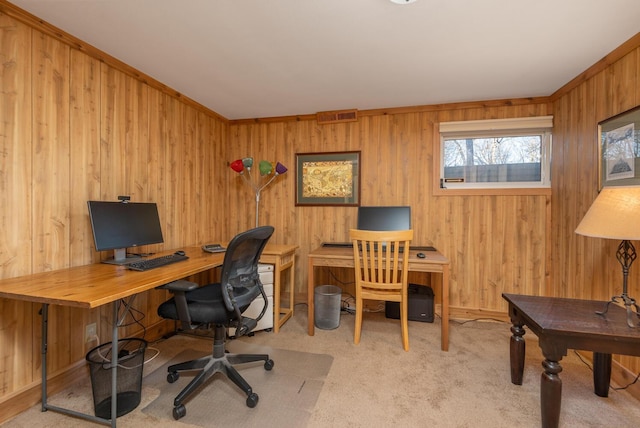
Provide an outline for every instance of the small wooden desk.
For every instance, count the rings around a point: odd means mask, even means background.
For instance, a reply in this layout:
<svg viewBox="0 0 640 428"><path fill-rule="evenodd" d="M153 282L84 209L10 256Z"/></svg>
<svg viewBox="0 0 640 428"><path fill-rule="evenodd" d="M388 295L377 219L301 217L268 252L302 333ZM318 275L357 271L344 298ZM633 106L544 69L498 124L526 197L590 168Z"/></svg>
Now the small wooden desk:
<svg viewBox="0 0 640 428"><path fill-rule="evenodd" d="M441 315L441 347L442 351L448 351L449 339L449 260L437 251L427 251L409 250L409 271L430 273L440 275ZM319 266L349 268L354 268L353 247L327 247L318 248L309 253L308 258L308 335L314 335L314 268ZM424 253L426 257L421 259L415 255L420 252Z"/></svg>
<svg viewBox="0 0 640 428"><path fill-rule="evenodd" d="M604 310L606 302L587 300L503 294L503 298L509 302L509 314L512 322L510 348L511 382L521 386L523 378L525 351L524 328L525 324L539 339L539 344L545 359L542 364L544 368L541 378L541 419L543 428L556 428L559 423L561 404L562 383L559 377L562 368L559 362L566 355L568 349L594 351L594 390L597 395L606 397L608 393L611 369L611 354L618 354L640 356L640 329L628 327L626 310L616 305L610 305L606 316L600 316L594 312Z"/></svg>
<svg viewBox="0 0 640 428"><path fill-rule="evenodd" d="M50 304L92 309L109 303L113 303L113 315L112 342L117 350L118 334L118 301L155 288L164 284L221 266L224 259L224 253L213 254L205 252L199 247L189 247L183 249L190 259L144 272L132 271L123 266L98 263L0 280L0 297L39 303L43 303L42 316L42 411L50 410L100 423L116 425L116 417L108 420L47 404L47 378L46 365L48 308ZM266 244L260 262L274 264L274 298L275 332L292 315L293 303L286 310L280 309L281 273L291 268L290 295L293 302L293 285L295 252L298 246ZM117 395L116 383L117 375L117 352L112 352L112 397ZM112 400L112 415L117 415L116 400ZM153 257L172 253L172 250L159 253ZM284 312L285 316L279 317Z"/></svg>
<svg viewBox="0 0 640 428"><path fill-rule="evenodd" d="M289 319L293 316L295 287L295 253L298 247L293 245L271 244L267 244L262 254L260 262L274 265L274 333L278 333L281 326ZM289 306L285 308L281 307L281 302L282 282L281 280L282 274L282 273L289 269Z"/></svg>

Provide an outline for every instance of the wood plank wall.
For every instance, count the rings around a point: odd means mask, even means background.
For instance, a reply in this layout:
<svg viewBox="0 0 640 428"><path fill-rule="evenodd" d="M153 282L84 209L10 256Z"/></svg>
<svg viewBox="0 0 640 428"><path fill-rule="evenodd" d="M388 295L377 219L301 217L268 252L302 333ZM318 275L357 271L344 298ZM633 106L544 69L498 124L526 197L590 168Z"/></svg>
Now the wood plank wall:
<svg viewBox="0 0 640 428"><path fill-rule="evenodd" d="M451 310L459 315L470 313L504 314L506 307L500 294L504 291L543 295L547 275L545 262L548 222L548 195L498 196L433 196L433 146L439 142L438 123L442 121L506 118L545 115L549 114L550 106L545 99L532 101L459 104L425 111L397 112L363 112L357 122L321 125L312 117L274 121L231 121L229 139L229 160L251 156L257 161L263 159L283 162L291 171L261 192L260 224L273 224L277 230L275 239L300 245L298 260L305 261L308 253L324 241L348 241L348 230L356 225L357 207L339 207L295 206L296 179L295 174L295 153L315 152L361 151L361 205L411 205L416 244L434 245L451 260ZM250 189L238 175L229 190L240 196L231 199L232 211L240 214L232 219L231 229L248 228L254 221L254 203ZM325 269L320 272L319 283L351 283L350 274L339 272L329 272ZM297 263L296 294L306 295L307 263Z"/></svg>
<svg viewBox="0 0 640 428"><path fill-rule="evenodd" d="M622 292L622 270L614 255L619 241L590 238L578 235L574 231L597 195L599 179L598 174L598 146L597 123L640 104L640 33L553 95L553 114L555 119L553 137L551 234L553 238L550 244L552 284L549 294L566 297L605 300ZM615 361L627 369L617 380L622 384L629 384L640 371L640 357L614 356ZM629 273L629 294L637 299L640 295L640 265L633 265ZM640 388L634 386L635 395L640 397Z"/></svg>
<svg viewBox="0 0 640 428"><path fill-rule="evenodd" d="M154 251L208 242L214 237L231 238L227 234L227 213L219 202L226 199L228 172L211 166L225 157L228 123L218 115L113 61L86 52L61 37L51 35L48 26L28 25L29 17L10 10L3 3L0 12L0 54L3 58L0 79L0 276L5 278L96 262L108 255L95 252L86 203L88 199L117 200L117 195L130 195L133 201L153 201L158 203L165 244L144 247L140 251ZM0 299L0 422L38 401L41 366L39 305ZM84 343L84 330L87 323L96 322L101 343L109 341L113 308L109 305L92 311L55 306L50 308L48 371L54 376L79 366L85 375L84 355L96 342ZM164 330L155 308L168 297L165 291L151 291L135 297L134 305L140 325L128 316L122 336L139 334L142 326L154 329L146 338L155 339Z"/></svg>

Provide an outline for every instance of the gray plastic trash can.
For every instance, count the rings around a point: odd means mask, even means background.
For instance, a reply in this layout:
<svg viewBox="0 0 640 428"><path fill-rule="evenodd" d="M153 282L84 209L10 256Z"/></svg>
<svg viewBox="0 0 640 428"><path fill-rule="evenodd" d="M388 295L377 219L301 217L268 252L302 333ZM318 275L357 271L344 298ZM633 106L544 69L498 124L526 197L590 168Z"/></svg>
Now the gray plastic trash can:
<svg viewBox="0 0 640 428"><path fill-rule="evenodd" d="M147 345L146 340L135 338L126 338L118 341L117 393L117 417L123 416L136 408L141 400L141 390L145 349ZM87 353L86 358L90 366L90 374L94 403L95 416L111 420L112 386L112 341L94 348Z"/></svg>
<svg viewBox="0 0 640 428"><path fill-rule="evenodd" d="M337 328L339 326L341 305L341 290L339 287L332 285L322 285L316 287L314 291L314 315L315 325L317 328L329 330Z"/></svg>

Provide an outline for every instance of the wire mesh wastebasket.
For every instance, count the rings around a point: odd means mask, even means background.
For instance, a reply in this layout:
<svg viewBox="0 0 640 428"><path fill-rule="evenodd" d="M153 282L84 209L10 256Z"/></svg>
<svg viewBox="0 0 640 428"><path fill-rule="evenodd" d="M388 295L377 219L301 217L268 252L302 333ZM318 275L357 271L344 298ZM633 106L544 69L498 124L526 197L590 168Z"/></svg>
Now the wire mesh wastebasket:
<svg viewBox="0 0 640 428"><path fill-rule="evenodd" d="M118 359L117 372L117 406L116 417L123 416L136 408L141 400L141 392L144 358L147 343L144 339L132 338L125 338L117 342ZM112 354L113 350L112 341L94 348L87 353L86 358L90 367L90 375L93 394L95 416L111 420L112 388Z"/></svg>
<svg viewBox="0 0 640 428"><path fill-rule="evenodd" d="M341 290L339 287L332 285L320 285L315 288L314 293L314 314L315 326L319 328L328 330L337 328L339 326L341 305Z"/></svg>

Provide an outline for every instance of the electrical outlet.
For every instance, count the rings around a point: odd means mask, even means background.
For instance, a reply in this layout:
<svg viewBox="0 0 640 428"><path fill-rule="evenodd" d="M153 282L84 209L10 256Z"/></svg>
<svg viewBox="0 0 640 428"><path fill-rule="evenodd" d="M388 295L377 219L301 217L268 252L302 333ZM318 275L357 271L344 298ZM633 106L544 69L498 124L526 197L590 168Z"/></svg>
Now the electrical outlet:
<svg viewBox="0 0 640 428"><path fill-rule="evenodd" d="M85 335L85 342L88 342L94 340L94 339L97 334L97 328L96 323L91 323L86 326Z"/></svg>

